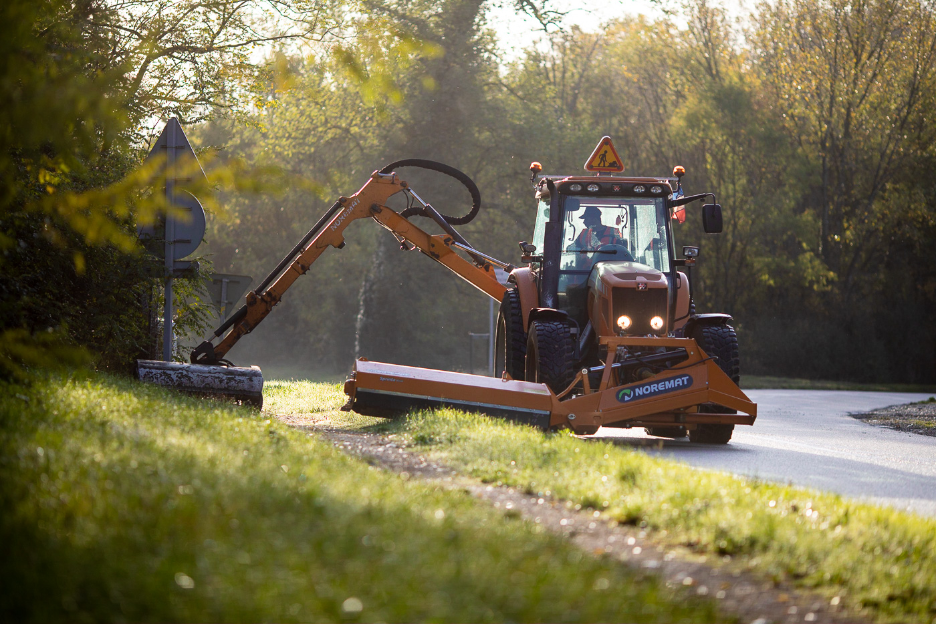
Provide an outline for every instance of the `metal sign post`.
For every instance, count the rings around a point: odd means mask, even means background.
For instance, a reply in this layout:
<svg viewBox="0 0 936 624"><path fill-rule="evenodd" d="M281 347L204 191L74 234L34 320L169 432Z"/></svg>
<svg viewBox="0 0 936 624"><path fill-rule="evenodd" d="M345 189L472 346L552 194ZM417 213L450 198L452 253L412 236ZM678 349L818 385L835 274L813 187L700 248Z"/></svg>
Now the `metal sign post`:
<svg viewBox="0 0 936 624"><path fill-rule="evenodd" d="M164 307L163 344L163 361L172 362L173 319L173 269L174 260L173 247L175 239L175 219L167 213L165 221L165 268ZM166 175L165 192L167 205L174 205L174 190L176 175L176 169L175 164L177 159L176 150L178 144L177 129L178 123L173 124L171 119L164 132L168 131L166 150Z"/></svg>
<svg viewBox="0 0 936 624"><path fill-rule="evenodd" d="M252 280L250 276L217 273L212 275L211 282L205 285L211 299L218 312L220 318L223 322L234 310L234 304L240 301L243 295L247 290Z"/></svg>
<svg viewBox="0 0 936 624"><path fill-rule="evenodd" d="M190 157L198 167L197 171L204 175L197 158L177 118L170 118L147 158L165 157L165 196L167 205L188 211L191 218L182 223L167 213L162 230L162 251L149 246L151 252L158 256L162 252L164 261L164 279L163 360L167 362L172 361L174 301L173 286L174 275L192 263L178 262L184 257L193 253L201 242L205 231L205 213L197 199L185 191L177 192L176 183L182 181L179 163ZM153 240L159 237L158 227L153 225L140 228L140 238Z"/></svg>

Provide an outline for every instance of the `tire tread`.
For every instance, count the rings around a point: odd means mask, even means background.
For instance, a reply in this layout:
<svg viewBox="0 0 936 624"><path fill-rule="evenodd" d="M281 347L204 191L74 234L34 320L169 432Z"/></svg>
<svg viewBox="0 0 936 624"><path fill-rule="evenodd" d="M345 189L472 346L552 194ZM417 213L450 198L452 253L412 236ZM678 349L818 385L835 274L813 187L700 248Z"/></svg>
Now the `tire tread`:
<svg viewBox="0 0 936 624"><path fill-rule="evenodd" d="M505 340L504 369L513 379L524 380L527 343L527 334L524 330L522 311L519 294L517 288L510 288L505 293L500 306L499 316L504 319L505 333ZM500 330L500 318L496 327ZM502 371L494 371L498 374Z"/></svg>
<svg viewBox="0 0 936 624"><path fill-rule="evenodd" d="M700 326L692 333L702 349L709 356L713 358L721 369L734 383L738 384L740 380L740 361L737 337L734 328L730 325ZM690 441L705 444L727 444L732 436L734 425L727 424L700 425L689 433ZM700 412L721 413L733 413L736 411L720 406L709 406L705 405L700 407Z"/></svg>
<svg viewBox="0 0 936 624"><path fill-rule="evenodd" d="M556 393L563 391L571 384L575 376L574 342L570 324L560 321L535 321L531 327L527 350L528 355L535 354L537 358L535 373L541 383L545 383ZM530 361L527 366L527 378L531 376L534 362Z"/></svg>

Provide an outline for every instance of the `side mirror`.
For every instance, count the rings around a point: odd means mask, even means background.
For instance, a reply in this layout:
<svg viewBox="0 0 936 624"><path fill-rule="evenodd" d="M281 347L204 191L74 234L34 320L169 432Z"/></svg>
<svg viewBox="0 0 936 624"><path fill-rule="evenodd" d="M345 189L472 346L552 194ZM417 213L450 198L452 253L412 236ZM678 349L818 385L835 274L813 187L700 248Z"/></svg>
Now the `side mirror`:
<svg viewBox="0 0 936 624"><path fill-rule="evenodd" d="M722 233L723 228L723 222L721 208L720 204L707 204L703 206L703 228L705 233L712 234Z"/></svg>

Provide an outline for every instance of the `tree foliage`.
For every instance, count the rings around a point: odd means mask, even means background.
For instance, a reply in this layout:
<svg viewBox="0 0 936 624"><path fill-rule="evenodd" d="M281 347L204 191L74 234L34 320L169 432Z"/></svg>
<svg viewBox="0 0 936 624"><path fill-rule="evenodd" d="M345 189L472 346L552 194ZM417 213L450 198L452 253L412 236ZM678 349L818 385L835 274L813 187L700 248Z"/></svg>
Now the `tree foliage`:
<svg viewBox="0 0 936 624"><path fill-rule="evenodd" d="M381 66L399 88L399 99L373 100L339 72L317 62L296 64L297 85L263 119L266 135L232 133L239 150L290 165L324 182L322 200L298 197L264 210L251 201L238 205L239 214L270 214L297 236L335 196L354 192L373 168L403 157L436 158L463 169L480 183L484 209L477 221L464 228L466 237L497 257L516 260L515 241L529 238L533 215L526 165L538 159L549 173L575 173L602 134L613 136L631 175L666 175L676 163L686 166L688 193L712 189L726 209L726 230L720 237L704 236L697 214L676 228L679 243L702 244L704 258L695 279L699 309L734 313L742 335L747 371L831 378L933 380L933 329L923 321L934 303L934 264L921 250L933 239L932 188L923 174L931 159L932 39L936 34L929 5L919 0L856 1L786 0L762 6L744 33L718 8L703 0L687 3L685 30L669 19L632 18L608 24L600 32L560 31L511 66L498 67L483 22L485 7L479 2L450 0L385 6L380 16L429 46L432 52L412 50L417 62ZM313 295L296 288L288 329L271 330L269 340L282 352L284 336L308 335L312 360L345 371L353 354L423 365L467 369L468 332L487 331L485 299L418 255L401 253L389 235L363 224L349 233L349 248L323 261ZM237 245L254 234L217 229L258 266L272 264L270 237L257 234L254 245ZM404 171L416 189L447 207L464 199L438 179ZM362 69L378 65L360 56Z"/></svg>
<svg viewBox="0 0 936 624"><path fill-rule="evenodd" d="M58 359L74 362L74 349L62 347L58 356L49 351L49 332L61 342L91 347L101 366L124 366L145 349L148 331L145 310L153 304L152 265L138 252L134 224L152 222L157 215L171 209L157 190L163 183L159 161L139 167L141 124L167 113L199 115L210 106L237 110L266 69L246 59L251 45L320 33L317 16L325 14L324 6L272 1L262 6L276 8L292 30L262 30L256 2L144 2L95 0L54 2L7 1L0 9L0 244L0 353L4 360L0 376L19 374L23 367ZM248 187L252 181L230 169L214 172L202 189L226 179ZM36 337L34 357L30 360L25 336Z"/></svg>
<svg viewBox="0 0 936 624"><path fill-rule="evenodd" d="M263 277L339 196L353 194L374 170L402 157L439 160L467 172L482 188L482 213L461 231L469 241L496 257L517 262L516 241L530 238L534 213L527 164L539 160L547 173L576 173L601 135L612 135L631 175L667 175L674 165L685 165L687 192L714 191L727 212L724 235L704 236L696 213L676 228L678 244L701 244L703 256L694 280L699 310L732 312L741 336L746 371L800 376L932 382L936 376L936 329L927 321L936 302L934 186L927 176L933 164L936 30L932 0L776 0L760 5L743 30L708 0L691 0L684 5L685 28L674 19L629 18L607 24L597 32L554 30L543 45L509 65L500 65L483 0L152 0L91 0L67 3L8 3L3 6L0 129L0 250L3 328L34 332L66 325L73 338L106 353L109 331L131 345L131 322L115 312L133 309L147 282L122 252L133 246L132 222L160 211L159 193L140 193L155 172L136 168L146 127L173 114L188 122L189 135L222 166L210 184L280 191L252 196L230 191L219 196L206 240L216 270ZM363 221L347 230L348 248L326 254L266 321L231 354L236 359L346 372L354 356L461 370L471 367L468 334L488 331L488 303L484 296L420 255L401 251L394 237ZM403 178L443 213L457 214L469 206L465 190L438 175L403 169ZM547 0L510 1L548 26L562 17ZM60 302L45 277L69 275ZM96 314L93 293L110 293Z"/></svg>

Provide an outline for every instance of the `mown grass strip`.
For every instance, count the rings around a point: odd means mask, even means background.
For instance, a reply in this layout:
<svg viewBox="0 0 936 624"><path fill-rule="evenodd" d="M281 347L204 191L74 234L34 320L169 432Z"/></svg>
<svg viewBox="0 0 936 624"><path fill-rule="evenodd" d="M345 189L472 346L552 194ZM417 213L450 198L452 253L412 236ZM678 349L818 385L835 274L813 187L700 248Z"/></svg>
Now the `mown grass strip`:
<svg viewBox="0 0 936 624"><path fill-rule="evenodd" d="M557 497L586 508L592 508L619 522L652 529L658 538L718 557L728 556L770 578L786 580L820 592L884 622L936 622L936 521L835 496L698 469L607 443L587 441L562 432L548 434L494 419L447 410L414 414L394 425L414 443L440 460L482 481L519 487L532 494Z"/></svg>
<svg viewBox="0 0 936 624"><path fill-rule="evenodd" d="M451 621L667 621L700 622L726 621L710 601L678 598L652 578L644 578L605 558L595 558L528 523L512 520L461 492L448 491L380 471L338 451L329 444L248 409L184 397L156 388L104 376L82 380L46 379L28 389L11 385L0 390L0 618L4 621ZM329 408L328 392L308 400Z"/></svg>
<svg viewBox="0 0 936 624"><path fill-rule="evenodd" d="M925 393L936 392L936 386L924 384L876 383L863 383L843 381L818 380L780 377L742 375L740 385L744 389L796 389L819 390L867 391L890 392Z"/></svg>

